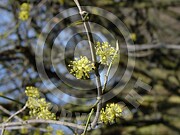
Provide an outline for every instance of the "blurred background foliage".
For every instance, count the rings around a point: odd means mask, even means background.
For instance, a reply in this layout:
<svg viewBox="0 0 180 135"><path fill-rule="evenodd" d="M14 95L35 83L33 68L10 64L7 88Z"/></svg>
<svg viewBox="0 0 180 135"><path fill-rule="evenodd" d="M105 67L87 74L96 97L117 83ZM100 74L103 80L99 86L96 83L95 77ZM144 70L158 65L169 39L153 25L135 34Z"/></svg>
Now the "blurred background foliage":
<svg viewBox="0 0 180 135"><path fill-rule="evenodd" d="M178 46L180 43L180 0L89 0L80 0L81 6L96 6L104 9L114 14L126 25L130 32L135 45L140 47L147 45L162 45L162 47L156 48L150 48L137 51L130 56L127 55L126 50L122 52L118 71L121 76L126 67L128 57L132 60L136 57L134 71L128 86L116 96L108 102L124 102L132 112L127 118L123 118L115 124L109 125L89 132L89 134L99 135L97 134L107 135L111 134L116 135L126 135L130 134L137 135L180 135L180 97L180 46ZM75 101L78 105L73 105L65 102L59 99L69 100L65 95L61 94L57 88L49 86L49 91L45 86L38 73L37 68L37 64L35 60L35 48L37 45L37 40L48 34L45 44L44 51L44 60L45 70L48 76L55 85L64 92L73 96L82 97L92 96L96 95L96 90L86 91L76 90L71 86L65 84L60 80L61 76L66 76L74 85L83 83L69 75L66 65L61 63L64 61L63 51L68 41L74 32L82 32L82 25L73 25L75 18L68 18L58 23L59 19L57 15L64 10L75 6L74 1L70 0L1 0L0 3L0 92L0 105L12 112L18 111L27 100L24 90L26 86L32 85L38 87L41 91L42 95L49 101L60 107L57 113L58 118L61 113L61 108L72 112L72 117L75 118L75 112L86 113L90 111L89 107L84 105L89 103L85 101ZM152 90L148 93L140 89L135 90L144 98L137 111L125 98L138 78L151 86ZM119 36L121 48L125 43L123 36L119 34L116 28L109 21L105 21L101 18L97 18L92 15L90 20L107 27L96 29L97 26L92 25L93 32L97 32L100 38L104 40L109 33L108 29L115 35ZM29 2L31 7L29 19L24 22L18 19L19 7L24 2ZM89 48L86 41L82 41L75 49L75 56L85 55L90 57ZM81 34L74 37L70 44L74 45L80 40L86 40L86 35ZM119 76L114 76L108 84L108 88L113 88L118 82ZM39 131L32 129L28 133L17 130L13 130L10 134L32 134ZM50 33L43 29L51 19L50 26L57 25ZM0 120L1 122L9 116L0 109ZM61 127L66 134L73 134L71 128L67 127ZM72 59L73 55L71 49L68 53L67 63ZM89 81L90 82L82 85L86 88L96 84ZM28 110L18 116L24 119L28 114ZM47 125L42 124L38 124L34 127L47 127ZM113 46L116 41L109 40ZM52 93L56 93L56 98ZM172 49L175 44L176 48ZM57 130L59 127L54 126ZM44 79L45 84L48 83ZM65 28L70 25L70 28ZM83 119L83 116L78 119Z"/></svg>

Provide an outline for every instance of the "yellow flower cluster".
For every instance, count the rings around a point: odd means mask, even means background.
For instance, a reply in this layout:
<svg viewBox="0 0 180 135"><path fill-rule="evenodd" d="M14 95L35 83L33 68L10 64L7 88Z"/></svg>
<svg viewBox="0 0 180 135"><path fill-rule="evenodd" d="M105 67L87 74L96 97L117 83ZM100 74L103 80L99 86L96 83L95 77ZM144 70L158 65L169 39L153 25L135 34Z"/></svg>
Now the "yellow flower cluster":
<svg viewBox="0 0 180 135"><path fill-rule="evenodd" d="M28 134L28 129L26 128L22 128L20 131L21 134Z"/></svg>
<svg viewBox="0 0 180 135"><path fill-rule="evenodd" d="M64 5L65 0L58 0L61 5Z"/></svg>
<svg viewBox="0 0 180 135"><path fill-rule="evenodd" d="M56 119L55 114L50 112L49 109L49 108L51 104L46 102L47 101L43 98L40 98L39 90L37 88L30 86L28 88L27 86L25 92L28 97L28 99L26 103L27 107L30 109L29 113L31 117L36 117L38 119Z"/></svg>
<svg viewBox="0 0 180 135"><path fill-rule="evenodd" d="M100 116L100 120L104 123L106 124L111 123L112 123L116 120L115 119L121 116L122 110L121 106L118 104L110 103L112 104L107 104L105 109L103 108L102 108Z"/></svg>
<svg viewBox="0 0 180 135"><path fill-rule="evenodd" d="M47 127L47 132L46 132L42 135L52 135L53 133L53 128L50 126ZM56 131L55 135L64 135L64 132L61 130L56 130Z"/></svg>
<svg viewBox="0 0 180 135"><path fill-rule="evenodd" d="M75 60L70 62L72 63L68 66L71 67L70 73L71 73L78 79L85 79L86 77L89 78L89 72L92 71L93 67L94 69L94 64L89 60L88 59L86 56L81 56L80 59L76 58L75 59Z"/></svg>
<svg viewBox="0 0 180 135"><path fill-rule="evenodd" d="M28 3L24 3L20 6L19 19L21 19L22 21L26 21L29 17L30 5Z"/></svg>
<svg viewBox="0 0 180 135"><path fill-rule="evenodd" d="M138 40L137 39L137 35L135 33L131 33L130 36L130 38L134 41Z"/></svg>
<svg viewBox="0 0 180 135"><path fill-rule="evenodd" d="M30 97L39 98L40 94L39 95L39 90L37 88L30 86L26 87L26 88L25 92L28 97Z"/></svg>
<svg viewBox="0 0 180 135"><path fill-rule="evenodd" d="M11 132L9 130L5 130L4 133L4 135L11 135Z"/></svg>
<svg viewBox="0 0 180 135"><path fill-rule="evenodd" d="M96 45L95 49L96 47L96 53L100 58L100 60L101 64L108 65L109 65L110 62L114 59L114 55L116 51L116 49L110 45L109 44L108 42L102 42L104 43L97 42Z"/></svg>
<svg viewBox="0 0 180 135"><path fill-rule="evenodd" d="M60 130L57 130L56 133L56 135L64 135L64 132Z"/></svg>

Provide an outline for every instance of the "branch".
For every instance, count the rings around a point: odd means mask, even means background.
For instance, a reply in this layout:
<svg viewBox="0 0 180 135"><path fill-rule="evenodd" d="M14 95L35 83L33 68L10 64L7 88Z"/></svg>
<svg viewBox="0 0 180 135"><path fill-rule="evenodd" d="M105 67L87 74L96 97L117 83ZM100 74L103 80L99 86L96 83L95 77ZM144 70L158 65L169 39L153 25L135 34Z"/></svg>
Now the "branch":
<svg viewBox="0 0 180 135"><path fill-rule="evenodd" d="M11 112L2 106L0 104L0 110L1 110L5 113L11 116L13 114ZM14 118L20 121L22 121L22 119L17 116L14 116Z"/></svg>
<svg viewBox="0 0 180 135"><path fill-rule="evenodd" d="M97 97L100 98L102 94L102 89L101 84L100 77L97 64L98 64L97 62L95 49L94 44L93 37L91 33L91 29L88 21L86 21L86 18L82 15L86 15L88 14L87 12L82 10L80 5L78 1L79 0L74 0L74 3L75 1L77 7L78 7L79 12L84 23L83 22L84 26L87 36L90 47L91 54L92 60L95 66L95 74L96 78L97 92L98 93ZM101 108L102 108L101 102L100 101L97 105L97 109L95 117L92 123L91 124L92 128L94 128L97 124L99 117Z"/></svg>
<svg viewBox="0 0 180 135"><path fill-rule="evenodd" d="M26 126L16 126L10 127L6 127L6 129L13 130L26 128L35 129L33 130L38 129L34 127L33 127L30 125ZM0 104L0 110L1 110L5 113L11 116L13 114L11 112L2 106ZM42 128L38 128L40 131L45 132L47 132L47 129ZM14 118L20 121L24 121L22 119L17 116L14 116Z"/></svg>
<svg viewBox="0 0 180 135"><path fill-rule="evenodd" d="M127 45L127 48L126 45L122 45L121 48L125 49L126 48L130 51L139 51L151 49L159 49L163 48L168 49L176 49L180 50L180 45L168 44L170 45L166 44L161 43L161 44L156 45L150 44L136 45Z"/></svg>
<svg viewBox="0 0 180 135"><path fill-rule="evenodd" d="M24 111L27 107L27 105L24 106L24 107L9 117L5 122L7 122L17 115L18 114Z"/></svg>
<svg viewBox="0 0 180 135"><path fill-rule="evenodd" d="M0 9L7 10L5 11L11 12L11 8L10 10L9 8L2 5L0 5Z"/></svg>
<svg viewBox="0 0 180 135"><path fill-rule="evenodd" d="M37 130L37 129L42 132L48 132L48 130L44 128L41 128L37 127L37 128L29 125L27 126L14 126L6 127L6 130L13 130L24 129L28 129Z"/></svg>
<svg viewBox="0 0 180 135"><path fill-rule="evenodd" d="M59 121L51 120L36 119L32 120L28 120L19 122L14 122L4 123L0 124L0 129L2 129L4 127L20 126L30 124L40 123L55 124L60 125L67 126L75 128L82 129L82 130L86 127L84 126L83 126L76 124L68 122Z"/></svg>
<svg viewBox="0 0 180 135"><path fill-rule="evenodd" d="M84 135L85 135L88 128L88 125L91 117L94 111L94 108L92 108L87 120L84 130L85 131L81 134Z"/></svg>
<svg viewBox="0 0 180 135"><path fill-rule="evenodd" d="M25 105L24 107L12 115L6 120L4 124L6 123L18 114L24 111L25 110L27 106ZM2 129L1 135L3 135L4 134L5 126L3 126Z"/></svg>
<svg viewBox="0 0 180 135"><path fill-rule="evenodd" d="M22 105L24 104L14 99L12 99L8 97L1 95L0 96L0 97L6 99L17 103Z"/></svg>
<svg viewBox="0 0 180 135"><path fill-rule="evenodd" d="M109 65L108 68L107 73L106 71L105 77L104 86L102 90L102 93L105 91L108 79L109 73L110 75L110 70L114 61L115 57L118 53L119 49L119 44L117 39L116 44L116 50Z"/></svg>

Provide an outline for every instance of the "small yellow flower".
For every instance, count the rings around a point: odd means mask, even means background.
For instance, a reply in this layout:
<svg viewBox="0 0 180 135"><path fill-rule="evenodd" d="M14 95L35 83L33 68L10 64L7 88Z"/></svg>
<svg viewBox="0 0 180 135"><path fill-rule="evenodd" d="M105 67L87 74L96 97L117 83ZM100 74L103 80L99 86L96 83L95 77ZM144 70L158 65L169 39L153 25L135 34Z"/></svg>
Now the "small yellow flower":
<svg viewBox="0 0 180 135"><path fill-rule="evenodd" d="M39 95L39 90L36 88L32 86L27 86L25 92L28 97L30 97L39 98L40 94Z"/></svg>
<svg viewBox="0 0 180 135"><path fill-rule="evenodd" d="M22 128L20 131L21 134L28 134L28 129L26 128Z"/></svg>
<svg viewBox="0 0 180 135"><path fill-rule="evenodd" d="M64 135L64 132L60 130L57 130L56 133L56 135Z"/></svg>
<svg viewBox="0 0 180 135"><path fill-rule="evenodd" d="M36 128L33 134L34 135L40 135L40 129L37 128L37 130Z"/></svg>
<svg viewBox="0 0 180 135"><path fill-rule="evenodd" d="M51 104L47 102L46 102L45 98L40 98L39 90L37 88L30 86L26 87L26 88L25 92L28 97L28 99L26 103L27 107L30 109L29 113L31 117L34 117L38 119L51 119L55 120L56 118L55 114L49 111L49 108Z"/></svg>
<svg viewBox="0 0 180 135"><path fill-rule="evenodd" d="M43 135L52 135L52 133L46 132L47 133L43 133Z"/></svg>
<svg viewBox="0 0 180 135"><path fill-rule="evenodd" d="M47 126L47 130L48 132L52 132L53 131L53 127L49 126Z"/></svg>
<svg viewBox="0 0 180 135"><path fill-rule="evenodd" d="M110 45L109 44L108 42L102 42L104 43L97 42L96 45L95 49L96 47L96 53L100 58L101 65L102 64L107 65L111 64L110 63L114 58L114 55L116 51L116 49ZM115 56L116 58L117 56L118 55Z"/></svg>
<svg viewBox="0 0 180 135"><path fill-rule="evenodd" d="M6 130L4 131L4 135L11 135L12 133L10 131Z"/></svg>
<svg viewBox="0 0 180 135"><path fill-rule="evenodd" d="M37 117L39 119L53 120L57 119L56 118L54 113L52 113L47 109L49 108L41 108L41 111L38 112Z"/></svg>
<svg viewBox="0 0 180 135"><path fill-rule="evenodd" d="M137 39L137 35L135 33L131 33L130 36L130 38L134 41L138 40Z"/></svg>
<svg viewBox="0 0 180 135"><path fill-rule="evenodd" d="M27 11L20 11L19 14L19 20L20 18L23 22L24 21L28 20L29 16L29 12Z"/></svg>
<svg viewBox="0 0 180 135"><path fill-rule="evenodd" d="M28 108L33 109L36 107L37 108L38 107L38 103L36 98L32 97L28 97L28 99L26 103L26 106L27 104Z"/></svg>
<svg viewBox="0 0 180 135"><path fill-rule="evenodd" d="M46 102L45 98L41 98L37 100L39 107L42 108L44 107L49 108L51 104Z"/></svg>
<svg viewBox="0 0 180 135"><path fill-rule="evenodd" d="M30 9L30 5L28 3L24 3L20 6L20 10L23 11L29 11Z"/></svg>
<svg viewBox="0 0 180 135"><path fill-rule="evenodd" d="M59 0L59 3L62 5L64 5L65 0Z"/></svg>
<svg viewBox="0 0 180 135"><path fill-rule="evenodd" d="M107 119L106 112L105 113L104 108L102 108L100 118L100 120L106 124L108 124L108 117Z"/></svg>
<svg viewBox="0 0 180 135"><path fill-rule="evenodd" d="M100 120L104 123L106 124L111 123L112 123L116 120L115 119L121 116L122 110L121 106L118 104L110 103L112 104L107 104L106 107L105 111L104 108L102 108L100 116Z"/></svg>
<svg viewBox="0 0 180 135"><path fill-rule="evenodd" d="M20 20L24 21L28 20L29 16L30 6L28 3L24 3L20 6L19 19L22 19Z"/></svg>
<svg viewBox="0 0 180 135"><path fill-rule="evenodd" d="M92 71L92 70L94 67L93 63L91 61L90 62L86 56L81 56L80 59L77 59L77 58L73 61L70 62L72 63L68 66L71 67L70 73L74 74L77 79L85 79L86 77L89 78L89 72Z"/></svg>

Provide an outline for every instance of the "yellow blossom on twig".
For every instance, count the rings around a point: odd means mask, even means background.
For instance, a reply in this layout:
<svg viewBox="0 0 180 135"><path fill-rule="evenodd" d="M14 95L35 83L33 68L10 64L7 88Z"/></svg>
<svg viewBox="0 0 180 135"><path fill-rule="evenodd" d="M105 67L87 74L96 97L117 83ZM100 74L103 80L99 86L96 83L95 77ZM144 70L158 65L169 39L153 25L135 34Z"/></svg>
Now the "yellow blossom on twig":
<svg viewBox="0 0 180 135"><path fill-rule="evenodd" d="M86 56L81 56L80 59L77 59L77 58L73 61L70 62L72 63L68 66L71 67L70 73L71 73L78 79L85 79L86 77L89 78L89 72L92 71L92 70L94 67L93 63L89 60L88 59Z"/></svg>
<svg viewBox="0 0 180 135"><path fill-rule="evenodd" d="M114 56L114 55L116 51L116 49L110 45L109 44L108 42L102 42L104 43L97 42L96 45L95 49L96 47L96 53L100 58L100 63L105 65L109 65L112 60L113 60ZM118 55L115 56L116 58L117 56Z"/></svg>
<svg viewBox="0 0 180 135"><path fill-rule="evenodd" d="M115 119L120 117L122 112L122 109L120 105L118 104L110 103L112 104L107 104L105 109L103 108L102 108L100 116L100 120L104 123L106 124L111 123L112 123L116 120Z"/></svg>
<svg viewBox="0 0 180 135"><path fill-rule="evenodd" d="M20 6L19 19L22 19L20 20L25 21L29 18L30 6L28 3L24 3Z"/></svg>

